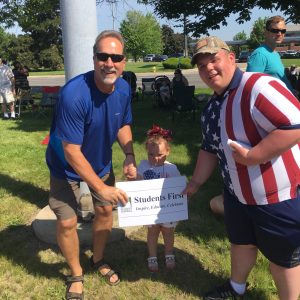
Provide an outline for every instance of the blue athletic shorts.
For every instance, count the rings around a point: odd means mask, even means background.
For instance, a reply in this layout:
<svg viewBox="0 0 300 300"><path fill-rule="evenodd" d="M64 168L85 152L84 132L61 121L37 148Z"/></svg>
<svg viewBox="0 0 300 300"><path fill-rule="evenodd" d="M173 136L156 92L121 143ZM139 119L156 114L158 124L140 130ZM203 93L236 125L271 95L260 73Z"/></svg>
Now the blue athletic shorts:
<svg viewBox="0 0 300 300"><path fill-rule="evenodd" d="M300 265L300 200L299 191L296 198L273 204L265 205L246 205L239 202L237 198L225 189L224 196L225 224L229 240L232 244L241 245L245 245L252 244L256 246L268 260L277 265L287 268L292 268Z"/></svg>

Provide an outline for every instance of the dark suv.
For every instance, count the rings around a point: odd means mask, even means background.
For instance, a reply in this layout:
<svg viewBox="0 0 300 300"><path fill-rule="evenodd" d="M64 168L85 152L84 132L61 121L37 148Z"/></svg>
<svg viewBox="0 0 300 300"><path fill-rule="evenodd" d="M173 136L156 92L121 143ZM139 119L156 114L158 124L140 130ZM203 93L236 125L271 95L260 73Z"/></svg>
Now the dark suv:
<svg viewBox="0 0 300 300"><path fill-rule="evenodd" d="M239 58L238 59L238 63L247 62L249 57L251 54L249 51L242 51L240 54Z"/></svg>
<svg viewBox="0 0 300 300"><path fill-rule="evenodd" d="M158 62L162 62L167 60L168 58L168 56L166 55L156 55L153 59L153 61Z"/></svg>

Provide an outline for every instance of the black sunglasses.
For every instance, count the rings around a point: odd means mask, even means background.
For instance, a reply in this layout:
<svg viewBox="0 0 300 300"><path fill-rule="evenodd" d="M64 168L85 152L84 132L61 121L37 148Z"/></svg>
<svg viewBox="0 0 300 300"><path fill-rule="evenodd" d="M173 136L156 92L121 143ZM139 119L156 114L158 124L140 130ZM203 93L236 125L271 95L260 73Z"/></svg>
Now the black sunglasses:
<svg viewBox="0 0 300 300"><path fill-rule="evenodd" d="M286 33L286 29L281 29L269 28L268 31L274 33L278 34L280 31L281 34L285 34Z"/></svg>
<svg viewBox="0 0 300 300"><path fill-rule="evenodd" d="M101 53L97 53L95 54L96 56L98 61L106 62L110 56L111 60L115 63L120 62L124 59L125 56L120 54L115 54Z"/></svg>

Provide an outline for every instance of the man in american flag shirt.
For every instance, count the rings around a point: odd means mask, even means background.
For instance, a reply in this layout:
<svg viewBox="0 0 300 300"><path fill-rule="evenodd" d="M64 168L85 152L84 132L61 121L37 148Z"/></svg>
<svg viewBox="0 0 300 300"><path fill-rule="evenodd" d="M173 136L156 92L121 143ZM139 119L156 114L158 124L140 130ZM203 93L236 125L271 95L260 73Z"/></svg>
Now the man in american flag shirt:
<svg viewBox="0 0 300 300"><path fill-rule="evenodd" d="M193 195L210 176L218 163L224 180L224 204L226 229L231 245L231 278L223 285L205 294L204 299L241 299L245 293L247 277L255 264L258 250L269 260L271 272L281 300L297 300L300 293L300 196L298 192L300 184L300 105L298 101L280 80L261 73L242 72L236 65L235 56L226 43L216 37L207 37L199 40L195 47L192 63L197 65L200 77L215 93L203 111L201 121L203 140L193 175L184 192L189 196Z"/></svg>

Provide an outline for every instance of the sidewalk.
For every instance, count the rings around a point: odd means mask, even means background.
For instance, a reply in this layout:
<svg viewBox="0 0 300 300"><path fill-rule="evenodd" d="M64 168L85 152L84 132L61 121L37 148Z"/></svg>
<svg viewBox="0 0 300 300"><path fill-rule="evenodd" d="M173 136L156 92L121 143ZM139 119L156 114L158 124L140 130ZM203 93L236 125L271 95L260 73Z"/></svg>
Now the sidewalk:
<svg viewBox="0 0 300 300"><path fill-rule="evenodd" d="M35 234L38 239L48 244L57 245L56 232L56 217L53 212L48 205L41 209L32 222L32 226ZM118 227L118 214L115 209L113 212L113 226L112 231L109 237L108 243L121 240L128 236L132 233L136 231L142 227L140 226L134 226L123 228ZM92 222L78 222L77 230L79 238L80 245L88 246L92 246Z"/></svg>

